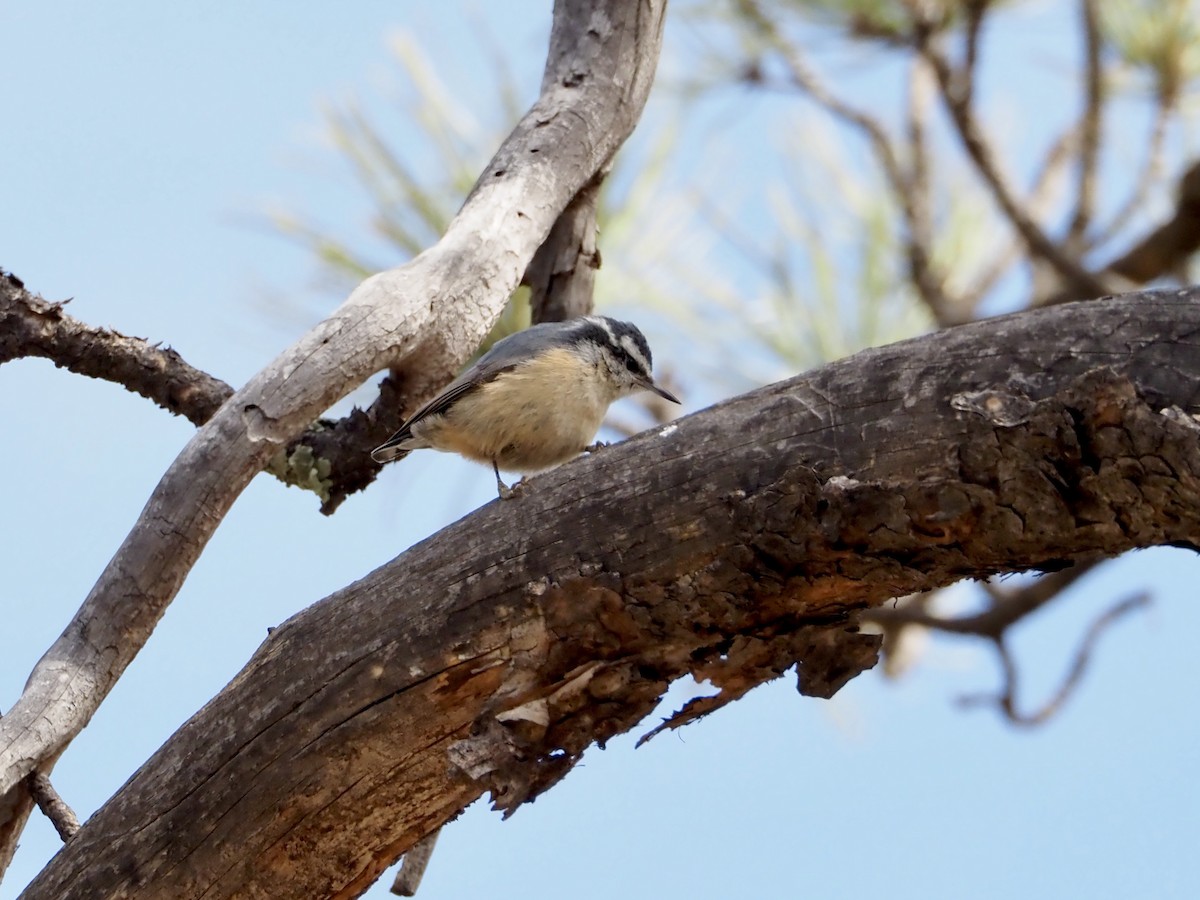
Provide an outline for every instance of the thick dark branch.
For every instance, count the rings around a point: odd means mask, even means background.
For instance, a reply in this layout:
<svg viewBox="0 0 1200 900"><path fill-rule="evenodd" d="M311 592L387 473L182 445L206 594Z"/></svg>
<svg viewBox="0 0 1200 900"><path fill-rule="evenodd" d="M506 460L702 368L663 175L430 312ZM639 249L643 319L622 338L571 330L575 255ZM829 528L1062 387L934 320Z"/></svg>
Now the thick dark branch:
<svg viewBox="0 0 1200 900"><path fill-rule="evenodd" d="M276 629L237 678L169 741L57 856L29 889L25 898L148 896L354 896L411 846L486 791L508 812L557 783L592 745L637 726L674 679L693 673L709 679L718 691L700 715L797 663L802 691L825 697L872 662L878 639L854 633L854 615L892 597L1012 571L1056 569L1150 545L1200 546L1200 430L1190 415L1200 402L1200 305L1197 292L1161 292L1069 305L996 319L864 353L654 430L535 479L523 499L489 505Z"/></svg>
<svg viewBox="0 0 1200 900"><path fill-rule="evenodd" d="M115 382L198 425L208 420L234 391L229 385L191 366L175 351L108 329L90 326L65 313L65 302L51 303L28 291L16 276L0 272L0 364L23 357L41 357L78 374Z"/></svg>

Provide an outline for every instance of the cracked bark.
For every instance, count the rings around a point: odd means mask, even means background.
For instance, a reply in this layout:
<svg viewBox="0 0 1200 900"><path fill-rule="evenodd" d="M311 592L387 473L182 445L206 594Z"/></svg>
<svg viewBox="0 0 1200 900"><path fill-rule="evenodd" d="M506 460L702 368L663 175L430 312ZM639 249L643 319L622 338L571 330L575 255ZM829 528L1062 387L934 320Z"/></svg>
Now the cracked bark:
<svg viewBox="0 0 1200 900"><path fill-rule="evenodd" d="M280 626L228 687L193 718L90 820L26 891L27 900L66 896L277 897L356 896L402 853L486 791L508 812L559 781L589 746L632 728L646 716L671 681L691 672L714 683L714 698L684 708L672 725L706 714L796 663L803 692L825 697L874 661L877 640L854 632L855 612L903 594L1010 571L1052 570L1154 544L1200 547L1200 430L1192 416L1200 402L1200 291L1170 291L1071 304L967 326L864 353L708 409L540 477L520 501L494 502Z"/></svg>

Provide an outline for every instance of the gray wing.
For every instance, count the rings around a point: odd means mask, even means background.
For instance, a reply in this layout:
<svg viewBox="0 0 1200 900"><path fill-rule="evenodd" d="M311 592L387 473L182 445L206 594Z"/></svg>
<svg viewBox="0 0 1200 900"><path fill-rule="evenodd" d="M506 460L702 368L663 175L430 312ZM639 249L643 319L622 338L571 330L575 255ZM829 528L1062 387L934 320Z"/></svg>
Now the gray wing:
<svg viewBox="0 0 1200 900"><path fill-rule="evenodd" d="M397 432L371 453L379 461L384 461L392 456L385 452L398 446L412 437L412 426L430 416L445 412L460 398L528 359L534 351L563 343L567 330L562 323L542 323L516 333L499 341L441 392L416 411ZM383 460L375 455L382 454Z"/></svg>

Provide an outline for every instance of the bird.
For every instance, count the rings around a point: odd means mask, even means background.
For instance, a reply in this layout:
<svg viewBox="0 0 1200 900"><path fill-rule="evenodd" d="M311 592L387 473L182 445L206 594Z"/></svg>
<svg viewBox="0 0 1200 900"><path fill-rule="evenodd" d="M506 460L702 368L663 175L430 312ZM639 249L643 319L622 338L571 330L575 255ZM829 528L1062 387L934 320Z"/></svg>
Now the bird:
<svg viewBox="0 0 1200 900"><path fill-rule="evenodd" d="M599 445L591 444L612 401L644 389L676 404L681 401L653 380L651 350L642 332L634 324L603 316L587 316L560 322L541 323L503 338L406 421L399 430L370 454L380 464L402 459L415 449L431 449L457 453L469 459L493 465L500 499L510 499L522 483L510 487L501 479L500 470L529 474L551 468Z"/></svg>

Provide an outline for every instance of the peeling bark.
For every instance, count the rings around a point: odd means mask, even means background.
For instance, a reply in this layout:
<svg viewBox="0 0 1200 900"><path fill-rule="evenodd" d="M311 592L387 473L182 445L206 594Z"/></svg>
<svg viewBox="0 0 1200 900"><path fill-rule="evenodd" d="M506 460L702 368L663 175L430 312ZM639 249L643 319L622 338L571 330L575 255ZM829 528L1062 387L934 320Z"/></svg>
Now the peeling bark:
<svg viewBox="0 0 1200 900"><path fill-rule="evenodd" d="M635 727L674 679L690 674L712 681L716 693L682 710L673 725L707 713L796 664L802 691L825 697L873 662L877 639L855 633L855 612L899 595L1005 572L1054 569L1155 544L1200 547L1200 431L1192 415L1200 404L1200 291L1150 293L1062 306L964 327L864 353L696 414L539 477L522 499L488 505L279 627L229 686L185 725L82 829L25 892L28 900L66 896L279 897L356 896L409 847L486 791L508 813L563 778L588 747Z"/></svg>

